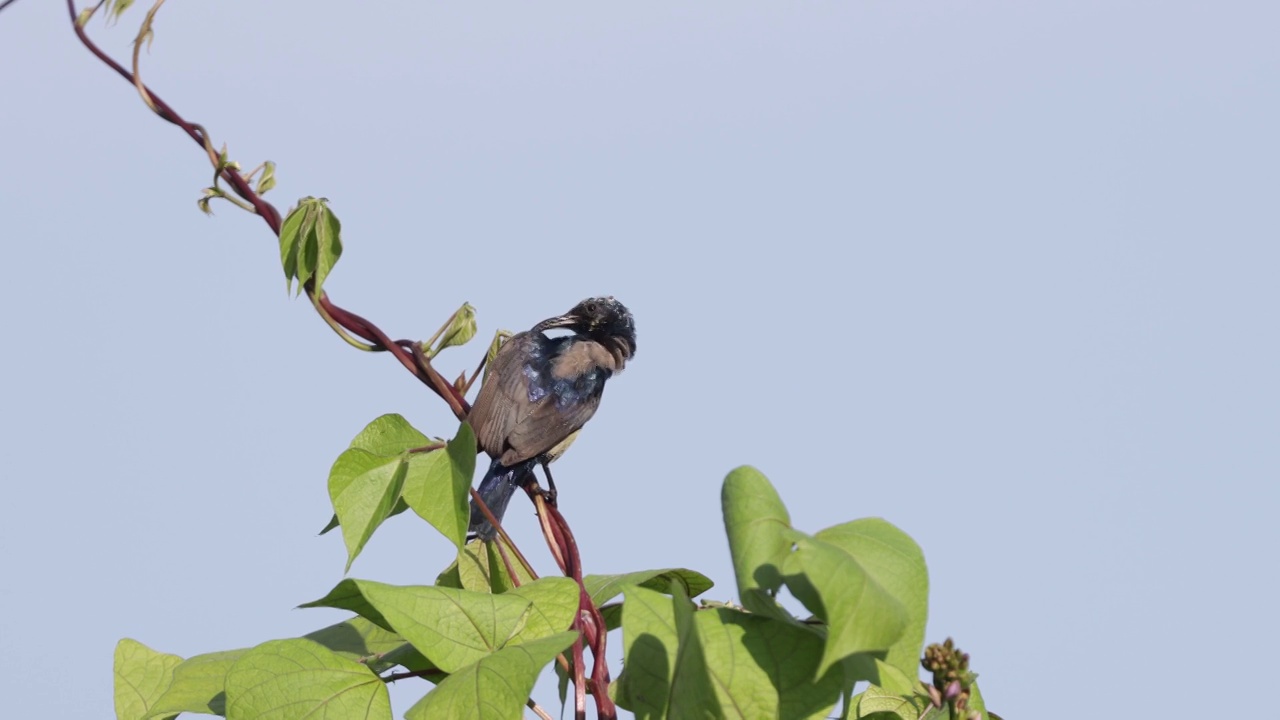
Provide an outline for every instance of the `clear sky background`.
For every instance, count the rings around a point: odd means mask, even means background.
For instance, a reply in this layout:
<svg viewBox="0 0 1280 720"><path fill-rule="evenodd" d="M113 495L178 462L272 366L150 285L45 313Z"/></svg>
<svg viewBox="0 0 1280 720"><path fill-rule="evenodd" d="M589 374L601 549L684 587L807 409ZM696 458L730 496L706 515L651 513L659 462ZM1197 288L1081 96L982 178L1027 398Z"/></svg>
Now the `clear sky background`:
<svg viewBox="0 0 1280 720"><path fill-rule="evenodd" d="M719 511L720 480L735 465L752 463L774 480L798 527L812 531L862 516L885 516L921 543L931 570L929 640L953 636L972 656L990 707L1013 719L1258 713L1274 680L1280 494L1279 194L1280 188L1280 5L1273 2L937 2L353 3L227 1L167 3L143 74L161 96L212 133L245 166L276 160L280 186L268 196L283 210L301 195L327 196L343 222L346 252L327 286L334 299L397 337L427 337L462 300L478 308L482 334L526 328L592 294L616 294L637 316L639 351L555 476L590 572L689 566L715 579L712 599L736 597ZM370 419L396 411L430 434L452 434L452 415L390 358L352 351L285 289L275 242L260 219L223 205L208 219L195 206L212 173L200 150L76 43L60 3L22 0L0 15L0 210L5 320L0 426L5 462L0 540L0 717L109 717L113 644L126 636L182 657L302 634L340 619L342 612L291 609L328 591L342 576L344 552L338 535L315 536L330 515L325 477L334 458ZM352 576L406 584L429 581L451 560L450 544L409 516L390 520L353 566ZM125 59L143 7L112 28L91 25L103 47ZM531 511L517 497L509 526L545 568ZM480 344L441 359L447 376L474 365ZM393 688L398 713L429 686L406 682Z"/></svg>

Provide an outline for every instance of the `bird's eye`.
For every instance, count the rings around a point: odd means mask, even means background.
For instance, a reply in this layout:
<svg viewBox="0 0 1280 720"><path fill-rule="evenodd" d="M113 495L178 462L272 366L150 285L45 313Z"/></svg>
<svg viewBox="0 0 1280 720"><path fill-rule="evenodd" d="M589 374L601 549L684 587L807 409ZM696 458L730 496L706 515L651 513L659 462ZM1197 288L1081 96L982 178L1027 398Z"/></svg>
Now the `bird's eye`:
<svg viewBox="0 0 1280 720"><path fill-rule="evenodd" d="M598 308L597 304L593 302L586 303L586 308L587 312L593 314L597 312Z"/></svg>

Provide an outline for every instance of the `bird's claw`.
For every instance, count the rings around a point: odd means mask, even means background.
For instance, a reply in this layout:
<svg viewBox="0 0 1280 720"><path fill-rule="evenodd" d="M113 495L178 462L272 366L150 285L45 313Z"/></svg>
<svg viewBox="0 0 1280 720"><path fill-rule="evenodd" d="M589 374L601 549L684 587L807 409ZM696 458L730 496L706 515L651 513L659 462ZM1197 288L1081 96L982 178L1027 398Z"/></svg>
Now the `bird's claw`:
<svg viewBox="0 0 1280 720"><path fill-rule="evenodd" d="M555 488L553 488L544 490L539 487L539 492L543 500L549 505L555 507L558 494Z"/></svg>

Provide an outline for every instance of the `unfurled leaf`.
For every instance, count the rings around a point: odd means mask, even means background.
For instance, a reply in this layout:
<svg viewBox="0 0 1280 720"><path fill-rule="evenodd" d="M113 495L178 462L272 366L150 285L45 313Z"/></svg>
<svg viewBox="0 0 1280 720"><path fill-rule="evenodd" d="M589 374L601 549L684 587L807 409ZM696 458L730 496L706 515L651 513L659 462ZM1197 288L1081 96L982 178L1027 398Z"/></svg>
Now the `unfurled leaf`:
<svg viewBox="0 0 1280 720"><path fill-rule="evenodd" d="M726 716L719 702L708 664L708 660L695 616L696 610L677 584L673 589L671 600L677 640L677 649L672 675L668 713L670 718L693 718L698 717L721 718Z"/></svg>
<svg viewBox="0 0 1280 720"><path fill-rule="evenodd" d="M340 522L348 555L347 570L377 528L389 515L399 498L409 464L405 457L384 457L353 447L342 453L334 463L329 476L329 493L336 514Z"/></svg>
<svg viewBox="0 0 1280 720"><path fill-rule="evenodd" d="M499 537L492 541L472 540L459 549L455 562L438 576L437 585L481 592L504 593L516 587L502 559L502 551L499 546L505 549L506 556L513 562L513 567L520 585L531 583L534 579L516 559L513 548Z"/></svg>
<svg viewBox="0 0 1280 720"><path fill-rule="evenodd" d="M385 658L403 649L408 643L404 638L379 626L366 618L357 616L344 621L307 634L304 638L318 643L338 654L353 660L362 661L377 673L397 664Z"/></svg>
<svg viewBox="0 0 1280 720"><path fill-rule="evenodd" d="M631 711L639 718L668 718L668 704L671 692L672 676L677 659L678 641L673 603L670 597L656 591L632 586L623 589L623 670L618 680L616 700L620 707Z"/></svg>
<svg viewBox="0 0 1280 720"><path fill-rule="evenodd" d="M741 601L744 607L754 612L779 617L787 615L777 605L773 597L782 582L780 565L792 548L790 517L778 494L763 474L751 467L743 466L729 473L722 486L722 510Z"/></svg>
<svg viewBox="0 0 1280 720"><path fill-rule="evenodd" d="M303 638L267 642L248 651L233 664L226 678L227 720L269 718L282 720L322 718L349 720L391 720L392 713L385 683L365 665L333 652L318 643Z"/></svg>
<svg viewBox="0 0 1280 720"><path fill-rule="evenodd" d="M876 581L853 556L839 547L793 531L796 539L796 551L787 556L783 568L787 587L794 596L828 626L825 650L817 672L821 676L834 664L860 653L885 653L901 639L907 626L908 616L903 604Z"/></svg>
<svg viewBox="0 0 1280 720"><path fill-rule="evenodd" d="M225 692L226 676L236 661L249 651L244 649L197 655L183 661L174 668L172 682L152 709L152 715L182 712L225 715Z"/></svg>
<svg viewBox="0 0 1280 720"><path fill-rule="evenodd" d="M174 668L182 662L182 658L176 655L159 653L136 641L125 638L117 644L114 656L114 700L116 716L119 720L141 720L150 716L153 707L171 683Z"/></svg>
<svg viewBox="0 0 1280 720"><path fill-rule="evenodd" d="M899 639L889 647L884 662L909 676L917 675L923 647L928 607L928 574L922 550L908 535L883 519L867 518L838 525L818 532L814 537L839 549L859 565L876 584L901 604L906 613L907 623ZM885 685L883 678L860 671L857 676L865 677L875 684ZM864 669L871 658L862 658L855 664Z"/></svg>
<svg viewBox="0 0 1280 720"><path fill-rule="evenodd" d="M577 632L563 632L523 644L508 647L457 670L406 712L406 720L433 720L437 718L474 718L478 720L507 720L520 717L536 680L542 669L576 640Z"/></svg>
<svg viewBox="0 0 1280 720"><path fill-rule="evenodd" d="M459 547L464 545L469 522L469 492L474 474L476 457L476 442L474 434L467 423L463 423L454 439L449 442L446 449L420 453L410 453L407 457L407 473L402 492L405 500L414 511Z"/></svg>
<svg viewBox="0 0 1280 720"><path fill-rule="evenodd" d="M382 415L370 423L353 439L348 450L338 457L329 474L329 492L336 514L321 534L341 525L348 554L347 569L380 524L389 517L403 511L408 507L401 495L413 454L409 450L430 445L432 441L413 427L399 414Z"/></svg>
<svg viewBox="0 0 1280 720"><path fill-rule="evenodd" d="M588 575L583 578L584 585L596 606L602 605L615 597L623 591L624 587L632 585L669 594L672 583L679 583L688 597L695 597L713 587L713 583L710 579L698 572L681 568L670 568L611 575Z"/></svg>
<svg viewBox="0 0 1280 720"><path fill-rule="evenodd" d="M576 600L576 590L565 585L562 578L547 578L524 587L527 597L509 593L501 595L430 586L394 586L365 580L343 580L325 597L301 607L334 607L348 609L403 637L436 667L450 674L507 645L530 641L547 631L551 618L557 618L571 593ZM547 606L533 609L534 601Z"/></svg>
<svg viewBox="0 0 1280 720"><path fill-rule="evenodd" d="M376 455L387 457L398 456L411 449L427 446L433 442L430 438L411 426L405 418L398 414L385 414L369 423L350 443L350 447L364 450Z"/></svg>

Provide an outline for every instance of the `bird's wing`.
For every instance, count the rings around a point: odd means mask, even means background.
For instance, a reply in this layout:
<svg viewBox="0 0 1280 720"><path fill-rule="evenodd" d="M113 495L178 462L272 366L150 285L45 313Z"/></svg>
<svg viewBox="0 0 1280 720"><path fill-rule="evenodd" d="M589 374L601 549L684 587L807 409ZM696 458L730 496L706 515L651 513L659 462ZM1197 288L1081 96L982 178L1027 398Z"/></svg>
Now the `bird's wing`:
<svg viewBox="0 0 1280 720"><path fill-rule="evenodd" d="M600 402L600 395L596 394L579 400L563 408L558 406L554 397L548 395L532 406L513 428L507 440L509 448L501 461L508 465L541 455L554 449L568 438L578 432L594 414Z"/></svg>
<svg viewBox="0 0 1280 720"><path fill-rule="evenodd" d="M467 418L477 436L478 447L496 458L504 453L507 436L518 421L519 406L516 399L528 397L528 380L520 366L522 357L527 357L529 346L532 340L528 333L517 333L505 341L499 348L488 370L488 374Z"/></svg>
<svg viewBox="0 0 1280 720"><path fill-rule="evenodd" d="M549 391L534 400L529 399L530 379L521 363L532 355L536 340L530 333L520 333L507 340L500 348L491 366L488 380L484 383L468 418L475 432L480 448L509 466L538 456L550 450L579 429L591 418L599 404L600 393L578 399L562 407L558 406L555 395Z"/></svg>

